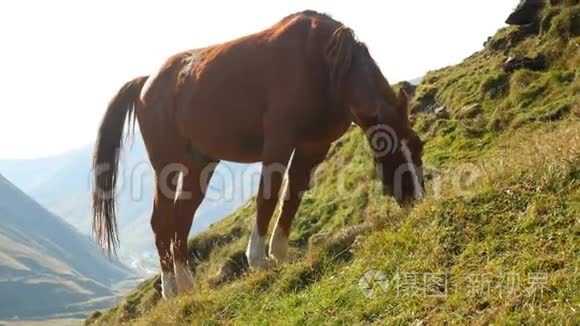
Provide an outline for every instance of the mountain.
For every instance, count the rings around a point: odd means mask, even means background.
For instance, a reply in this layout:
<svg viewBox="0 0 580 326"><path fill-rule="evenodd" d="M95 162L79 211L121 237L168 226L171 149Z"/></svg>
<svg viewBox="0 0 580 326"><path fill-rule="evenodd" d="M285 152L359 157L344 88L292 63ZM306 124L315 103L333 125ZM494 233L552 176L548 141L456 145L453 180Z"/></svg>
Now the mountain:
<svg viewBox="0 0 580 326"><path fill-rule="evenodd" d="M132 276L132 272L120 263L113 262L103 257L100 251L89 238L79 233L76 229L48 211L0 175L0 318L49 316L47 315L80 312L90 309L90 305L83 306L87 301L102 298L101 303L113 303L106 299L116 295L112 288L115 284ZM99 304L91 308L107 306Z"/></svg>
<svg viewBox="0 0 580 326"><path fill-rule="evenodd" d="M421 82L423 78L424 77L416 77L418 78L414 78L408 81L410 84L415 85L419 85Z"/></svg>
<svg viewBox="0 0 580 326"><path fill-rule="evenodd" d="M196 285L192 292L170 302L159 301L159 276L144 282L113 309L95 312L85 323L102 325L123 324L274 324L471 325L505 324L556 325L578 324L578 225L580 189L580 8L577 1L567 1L568 5L548 5L539 16L536 26L510 26L501 29L485 43L485 47L459 64L429 72L419 84L412 103L414 128L425 142L426 196L413 207L399 208L392 199L382 196L380 184L373 175L373 155L361 130L354 127L334 144L328 156L315 173L315 186L306 193L293 225L289 263L254 272L245 270L244 253L257 207L252 202L190 240L190 252L197 260L193 265Z"/></svg>
<svg viewBox="0 0 580 326"><path fill-rule="evenodd" d="M79 149L51 157L28 160L0 160L0 171L12 182L53 213L61 217L84 234L91 235L91 174L92 146L86 146ZM149 222L153 195L152 172L141 137L138 133L134 137L135 141L125 149L120 166L120 176L118 190L119 219L121 247L119 252L121 260L143 274L156 271L157 259ZM239 207L256 193L260 164L252 165L222 162L216 170L210 184L211 196L203 202L196 214L191 234L198 233Z"/></svg>

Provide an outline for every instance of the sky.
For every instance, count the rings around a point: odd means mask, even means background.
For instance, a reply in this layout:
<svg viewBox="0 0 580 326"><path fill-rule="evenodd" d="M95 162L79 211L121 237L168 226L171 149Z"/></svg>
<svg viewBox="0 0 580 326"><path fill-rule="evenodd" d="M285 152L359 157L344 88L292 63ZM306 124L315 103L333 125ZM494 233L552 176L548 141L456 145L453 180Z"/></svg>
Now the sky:
<svg viewBox="0 0 580 326"><path fill-rule="evenodd" d="M391 83L423 76L428 71L457 63L482 47L483 42L501 26L518 0L433 0L379 1L302 0L286 1L170 1L102 0L98 1L58 0L0 1L0 159L12 158L25 159L55 155L93 143L99 123L110 99L125 82L139 76L152 74L167 57L177 52L222 42L266 28L292 12L309 9L325 12L354 29L359 39L367 44L371 54Z"/></svg>

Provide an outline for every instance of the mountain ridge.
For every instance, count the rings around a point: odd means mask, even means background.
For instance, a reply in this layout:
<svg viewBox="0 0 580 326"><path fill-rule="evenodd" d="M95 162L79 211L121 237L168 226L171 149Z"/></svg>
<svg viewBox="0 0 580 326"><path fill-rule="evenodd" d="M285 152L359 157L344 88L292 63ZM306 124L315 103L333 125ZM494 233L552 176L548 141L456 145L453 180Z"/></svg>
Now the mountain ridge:
<svg viewBox="0 0 580 326"><path fill-rule="evenodd" d="M0 309L0 318L48 316L52 314L67 312L67 305L81 303L93 298L116 295L111 288L115 283L132 277L132 272L120 263L107 260L89 238L81 234L72 226L48 211L7 180L4 176L0 174L0 217L2 222L0 226Z"/></svg>

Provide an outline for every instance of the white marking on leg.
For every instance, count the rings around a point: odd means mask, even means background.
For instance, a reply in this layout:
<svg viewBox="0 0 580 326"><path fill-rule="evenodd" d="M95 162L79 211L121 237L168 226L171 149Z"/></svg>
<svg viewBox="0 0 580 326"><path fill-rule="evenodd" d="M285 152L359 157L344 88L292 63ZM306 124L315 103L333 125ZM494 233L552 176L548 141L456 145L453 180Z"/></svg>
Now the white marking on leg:
<svg viewBox="0 0 580 326"><path fill-rule="evenodd" d="M402 146L401 147L401 151L406 160L408 164L409 170L411 173L413 178L414 194L415 199L421 197L423 192L415 166L412 160L412 156L411 152L409 148L407 139L403 139L401 142Z"/></svg>
<svg viewBox="0 0 580 326"><path fill-rule="evenodd" d="M251 268L261 268L265 267L266 254L265 253L265 236L260 235L258 229L257 223L253 227L250 237L246 253L248 263Z"/></svg>
<svg viewBox="0 0 580 326"><path fill-rule="evenodd" d="M183 189L183 182L184 174L182 170L178 175L177 180L176 190L174 198L174 205L177 201L181 196Z"/></svg>
<svg viewBox="0 0 580 326"><path fill-rule="evenodd" d="M176 280L175 276L173 272L170 272L162 271L161 275L162 291L162 295L165 300L167 300L173 298L177 295L177 289Z"/></svg>
<svg viewBox="0 0 580 326"><path fill-rule="evenodd" d="M269 248L269 253L270 257L274 258L278 263L282 263L286 260L288 251L288 237L279 225L278 222L277 224L271 238Z"/></svg>
<svg viewBox="0 0 580 326"><path fill-rule="evenodd" d="M294 148L291 153L290 159L289 159L285 173L284 172L283 183L281 189L283 189L283 195L280 197L282 201L285 201L290 199L291 194L288 184L289 186L289 174L293 163L293 159L295 154L296 148Z"/></svg>
<svg viewBox="0 0 580 326"><path fill-rule="evenodd" d="M176 261L174 265L175 277L178 293L182 294L190 290L193 286L193 276L190 269L186 263L178 262Z"/></svg>

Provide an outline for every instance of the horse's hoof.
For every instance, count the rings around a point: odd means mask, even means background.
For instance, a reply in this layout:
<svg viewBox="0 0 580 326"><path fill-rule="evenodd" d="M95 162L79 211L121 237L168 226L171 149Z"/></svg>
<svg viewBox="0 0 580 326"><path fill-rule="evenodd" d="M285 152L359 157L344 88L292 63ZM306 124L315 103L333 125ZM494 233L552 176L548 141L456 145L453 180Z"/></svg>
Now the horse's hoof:
<svg viewBox="0 0 580 326"><path fill-rule="evenodd" d="M269 249L269 253L270 257L274 259L277 263L281 263L286 261L288 252L288 237L281 228L276 227L271 239Z"/></svg>
<svg viewBox="0 0 580 326"><path fill-rule="evenodd" d="M166 272L162 271L161 275L162 293L162 297L166 300L168 300L174 298L177 294L177 285L175 275L173 272Z"/></svg>
<svg viewBox="0 0 580 326"><path fill-rule="evenodd" d="M176 262L174 266L175 273L175 277L177 288L178 293L181 294L187 292L193 288L193 278L192 273L187 264L181 263Z"/></svg>
<svg viewBox="0 0 580 326"><path fill-rule="evenodd" d="M266 255L265 240L265 236L259 235L257 224L256 224L253 229L249 239L248 246L246 251L246 255L250 269L260 269L266 267Z"/></svg>
<svg viewBox="0 0 580 326"><path fill-rule="evenodd" d="M267 267L266 255L265 254L261 255L257 255L247 251L246 256L248 261L248 265L251 270L256 270L263 269Z"/></svg>

